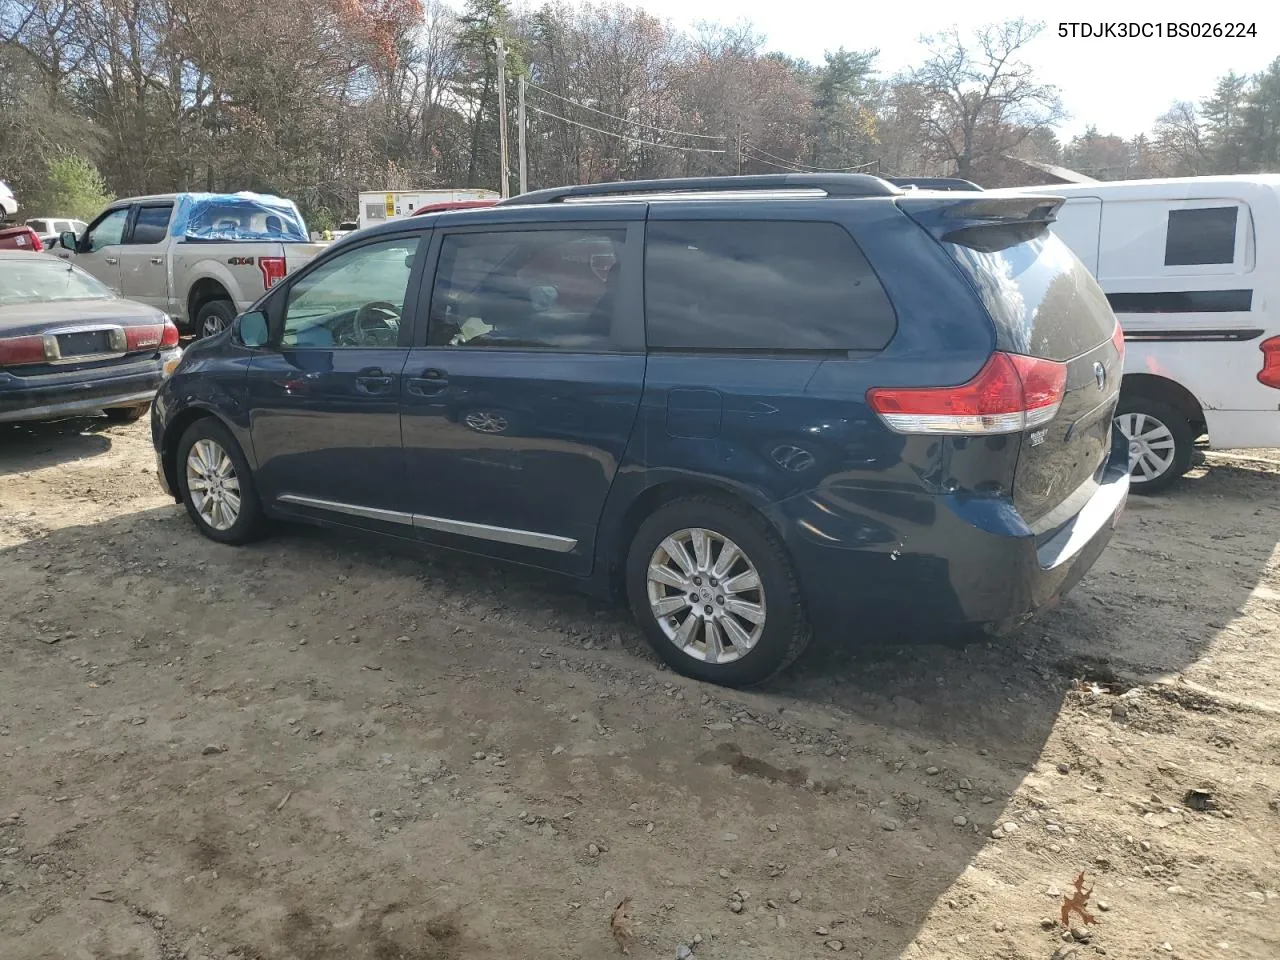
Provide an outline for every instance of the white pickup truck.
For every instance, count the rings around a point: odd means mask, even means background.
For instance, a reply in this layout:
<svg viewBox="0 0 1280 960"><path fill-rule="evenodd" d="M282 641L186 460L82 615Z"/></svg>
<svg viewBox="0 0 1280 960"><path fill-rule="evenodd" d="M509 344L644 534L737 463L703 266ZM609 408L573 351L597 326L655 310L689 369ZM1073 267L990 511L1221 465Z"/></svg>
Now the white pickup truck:
<svg viewBox="0 0 1280 960"><path fill-rule="evenodd" d="M70 259L126 298L151 305L169 314L180 329L204 337L218 332L283 277L311 259L328 244L311 243L302 217L293 201L251 193L223 194L182 193L120 199L99 214L80 235L63 234L53 252Z"/></svg>

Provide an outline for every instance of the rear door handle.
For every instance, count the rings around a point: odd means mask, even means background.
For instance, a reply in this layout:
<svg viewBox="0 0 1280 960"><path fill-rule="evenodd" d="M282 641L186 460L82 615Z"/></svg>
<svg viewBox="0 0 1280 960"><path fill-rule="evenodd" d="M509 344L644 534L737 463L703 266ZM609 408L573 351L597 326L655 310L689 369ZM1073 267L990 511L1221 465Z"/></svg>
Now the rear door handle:
<svg viewBox="0 0 1280 960"><path fill-rule="evenodd" d="M118 264L118 258L111 257L107 257L103 259L106 264L113 265Z"/></svg>
<svg viewBox="0 0 1280 960"><path fill-rule="evenodd" d="M157 265L161 265L164 263L164 259L161 257L152 257L150 263Z"/></svg>
<svg viewBox="0 0 1280 960"><path fill-rule="evenodd" d="M444 371L434 368L424 370L420 377L408 378L406 388L409 393L419 396L426 396L430 394L437 393L444 389L448 384L448 378Z"/></svg>

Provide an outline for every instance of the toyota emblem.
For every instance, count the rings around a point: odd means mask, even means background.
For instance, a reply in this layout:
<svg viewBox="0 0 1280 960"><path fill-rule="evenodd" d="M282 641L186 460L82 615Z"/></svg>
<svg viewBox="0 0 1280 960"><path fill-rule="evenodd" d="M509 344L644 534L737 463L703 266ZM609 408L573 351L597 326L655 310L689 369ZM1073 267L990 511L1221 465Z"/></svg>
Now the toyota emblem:
<svg viewBox="0 0 1280 960"><path fill-rule="evenodd" d="M1093 369L1094 374L1097 385L1100 391L1105 388L1107 377L1106 371L1104 365L1100 362L1095 362Z"/></svg>

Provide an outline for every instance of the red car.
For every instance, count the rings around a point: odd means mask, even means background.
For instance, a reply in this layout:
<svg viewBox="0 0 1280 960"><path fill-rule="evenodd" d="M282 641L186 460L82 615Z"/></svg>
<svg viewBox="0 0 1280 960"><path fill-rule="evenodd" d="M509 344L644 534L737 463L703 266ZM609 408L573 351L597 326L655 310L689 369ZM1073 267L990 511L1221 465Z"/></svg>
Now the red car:
<svg viewBox="0 0 1280 960"><path fill-rule="evenodd" d="M412 217L431 213L493 206L499 201L495 199L478 199L476 200L446 201L425 205L414 211Z"/></svg>
<svg viewBox="0 0 1280 960"><path fill-rule="evenodd" d="M25 225L7 226L0 225L0 250L20 250L34 252L43 252L45 247L34 230Z"/></svg>

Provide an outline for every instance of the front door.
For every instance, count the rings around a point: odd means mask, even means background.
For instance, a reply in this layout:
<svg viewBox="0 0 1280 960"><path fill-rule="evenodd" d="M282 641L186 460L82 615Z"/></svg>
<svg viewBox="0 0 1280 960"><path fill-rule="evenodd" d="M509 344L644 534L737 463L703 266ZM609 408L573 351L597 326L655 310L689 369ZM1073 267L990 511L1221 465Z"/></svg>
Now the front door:
<svg viewBox="0 0 1280 960"><path fill-rule="evenodd" d="M120 207L109 210L92 223L78 243L74 258L76 264L117 292L121 291L120 276L120 254L123 238L130 214L130 207Z"/></svg>
<svg viewBox="0 0 1280 960"><path fill-rule="evenodd" d="M402 427L414 525L426 539L577 574L590 572L597 523L637 415L645 373L640 295L640 224L568 224L560 228L458 231L442 237L425 345L412 350L405 370Z"/></svg>
<svg viewBox="0 0 1280 960"><path fill-rule="evenodd" d="M274 347L254 356L247 375L251 437L258 464L256 478L265 501L286 509L354 525L387 527L402 533L409 530L401 446L399 400L402 374L411 337L412 313L404 304L415 304L425 245L422 233L371 242L347 249L295 277L271 304Z"/></svg>
<svg viewBox="0 0 1280 960"><path fill-rule="evenodd" d="M120 289L123 296L163 311L169 310L168 269L165 256L168 227L173 208L172 202L140 203L135 209L134 218L119 249L120 273Z"/></svg>

